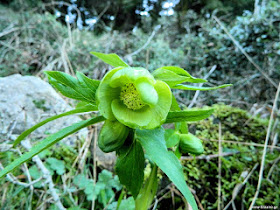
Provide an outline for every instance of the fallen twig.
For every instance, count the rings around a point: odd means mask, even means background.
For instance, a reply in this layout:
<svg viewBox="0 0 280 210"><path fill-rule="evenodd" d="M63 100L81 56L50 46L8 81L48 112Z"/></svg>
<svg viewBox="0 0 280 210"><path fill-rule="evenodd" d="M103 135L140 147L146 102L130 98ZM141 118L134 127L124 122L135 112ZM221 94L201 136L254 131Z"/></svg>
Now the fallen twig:
<svg viewBox="0 0 280 210"><path fill-rule="evenodd" d="M5 29L0 33L0 37L4 36L8 34L21 29L21 28L16 27L14 28Z"/></svg>
<svg viewBox="0 0 280 210"><path fill-rule="evenodd" d="M203 155L193 157L195 156L183 156L182 155L181 160L194 160L192 159L200 160L204 160L204 159L208 161L211 159L218 158L220 156L222 157L236 155L234 154L239 154L240 152L241 151L237 151L233 152L227 152L219 154Z"/></svg>
<svg viewBox="0 0 280 210"><path fill-rule="evenodd" d="M197 99L200 92L200 90L196 90L195 94L191 102L188 107L189 108L193 107L194 104L196 100ZM203 79L207 80L208 77L215 71L217 66L215 64L210 70L203 78ZM200 83L198 87L202 87L203 85L203 83Z"/></svg>
<svg viewBox="0 0 280 210"><path fill-rule="evenodd" d="M255 170L258 166L260 164L256 163L250 172L246 177L242 183L237 184L233 191L232 198L228 204L227 204L223 210L226 210L232 203L235 199L238 194L238 193L247 182Z"/></svg>
<svg viewBox="0 0 280 210"><path fill-rule="evenodd" d="M269 180L271 179L269 179L276 165L280 160L280 157L279 157L275 159L274 162L269 171L266 179Z"/></svg>
<svg viewBox="0 0 280 210"><path fill-rule="evenodd" d="M39 178L33 181L28 183L29 184L22 182L20 182L16 177L11 174L7 174L6 176L9 181L14 184L25 187L25 188L29 188L32 185L42 180L42 177ZM2 164L0 162L0 169L3 170L4 168Z"/></svg>
<svg viewBox="0 0 280 210"><path fill-rule="evenodd" d="M94 126L94 132L93 147L93 152L92 150L93 154L93 184L94 186L92 187L95 187L97 180L97 163L96 159L97 155L96 156L97 140L97 126ZM92 210L94 210L95 204L95 198L93 198L92 203Z"/></svg>
<svg viewBox="0 0 280 210"><path fill-rule="evenodd" d="M147 47L153 38L156 34L156 33L161 27L161 25L157 25L154 29L152 33L145 44L137 50L125 56L126 58L127 56L127 58L137 54Z"/></svg>
<svg viewBox="0 0 280 210"><path fill-rule="evenodd" d="M221 208L221 202L222 198L220 197L222 197L221 190L221 175L222 163L221 159L222 151L222 138L221 123L219 123L219 140L218 151L219 155L218 160L218 210L222 209Z"/></svg>
<svg viewBox="0 0 280 210"><path fill-rule="evenodd" d="M254 143L247 142L243 142L228 140L221 140L224 143L240 144L251 146L258 147L263 147L266 145L262 144ZM217 142L220 140L213 139L205 139L201 138L201 140L206 141L213 141ZM277 146L267 145L267 147L272 148L279 150L280 150L280 147Z"/></svg>
<svg viewBox="0 0 280 210"><path fill-rule="evenodd" d="M259 174L259 178L256 192L250 205L249 210L251 210L254 206L255 203L258 196L261 185L263 174L264 167L265 163L266 149L267 151L268 141L270 136L271 126L272 128L273 117L274 112L276 109L279 95L280 89L280 83L279 83L275 98L273 105L272 111L270 117L267 133L264 146L262 158L260 170Z"/></svg>
<svg viewBox="0 0 280 210"><path fill-rule="evenodd" d="M66 210L66 209L62 204L60 200L59 196L56 191L54 184L52 180L52 177L49 171L45 166L42 161L39 157L38 155L37 155L32 158L32 159L36 164L40 170L41 170L43 174L43 178L45 178L45 183L48 184L49 190L51 194L55 204L58 208L58 209L62 210ZM22 146L27 149L30 150L31 148L32 147L29 139L28 139L21 142Z"/></svg>

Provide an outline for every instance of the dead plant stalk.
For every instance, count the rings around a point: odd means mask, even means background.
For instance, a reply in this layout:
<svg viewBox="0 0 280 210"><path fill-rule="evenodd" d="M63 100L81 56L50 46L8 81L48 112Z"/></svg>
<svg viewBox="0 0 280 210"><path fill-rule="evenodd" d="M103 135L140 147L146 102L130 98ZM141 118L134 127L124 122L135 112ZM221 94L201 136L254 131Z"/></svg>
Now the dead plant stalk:
<svg viewBox="0 0 280 210"><path fill-rule="evenodd" d="M263 153L262 157L260 170L259 175L258 183L256 192L250 205L249 210L253 209L255 203L259 193L263 176L264 167L265 163L265 159L267 147L268 141L269 141L270 133L272 125L274 113L277 108L277 104L280 90L280 83L279 83L275 98L273 105L272 111L270 117L267 133L264 146Z"/></svg>

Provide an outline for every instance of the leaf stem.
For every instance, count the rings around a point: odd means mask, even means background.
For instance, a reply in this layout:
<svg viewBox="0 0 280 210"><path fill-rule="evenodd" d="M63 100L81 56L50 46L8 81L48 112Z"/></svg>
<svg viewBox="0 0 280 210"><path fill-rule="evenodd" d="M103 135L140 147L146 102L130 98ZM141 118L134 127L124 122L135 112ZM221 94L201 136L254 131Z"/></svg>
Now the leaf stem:
<svg viewBox="0 0 280 210"><path fill-rule="evenodd" d="M158 186L157 177L157 172L158 168L156 164L154 164L151 172L149 177L146 182L144 186L141 190L139 194L139 195L135 201L135 209L138 210L147 210L151 204L157 191Z"/></svg>

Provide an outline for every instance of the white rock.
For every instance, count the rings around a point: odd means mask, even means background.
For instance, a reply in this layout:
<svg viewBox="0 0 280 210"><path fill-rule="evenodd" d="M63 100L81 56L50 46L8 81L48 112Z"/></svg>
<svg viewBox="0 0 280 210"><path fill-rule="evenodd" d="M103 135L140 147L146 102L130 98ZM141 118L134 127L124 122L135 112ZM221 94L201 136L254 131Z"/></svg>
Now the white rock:
<svg viewBox="0 0 280 210"><path fill-rule="evenodd" d="M39 122L47 118L64 112L72 109L51 86L51 85L37 77L31 76L22 76L18 74L0 78L0 135L0 142L6 140L9 132L13 135L18 135L27 129L33 126ZM30 135L31 138L37 138L38 136L57 132L61 129L81 120L78 116L67 116L48 123L40 128ZM69 145L73 145L77 138L73 135L69 138L62 141ZM84 136L87 134L87 130L85 129L78 133Z"/></svg>

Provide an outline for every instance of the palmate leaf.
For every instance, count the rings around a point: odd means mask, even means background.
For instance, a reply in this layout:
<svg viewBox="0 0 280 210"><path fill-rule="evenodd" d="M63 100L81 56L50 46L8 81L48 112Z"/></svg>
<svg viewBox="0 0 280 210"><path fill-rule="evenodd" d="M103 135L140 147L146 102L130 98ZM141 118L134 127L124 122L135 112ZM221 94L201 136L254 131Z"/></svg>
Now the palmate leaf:
<svg viewBox="0 0 280 210"><path fill-rule="evenodd" d="M209 109L190 110L180 111L172 111L168 113L165 123L182 122L184 121L189 122L197 121L202 120L210 116L214 111L213 107Z"/></svg>
<svg viewBox="0 0 280 210"><path fill-rule="evenodd" d="M79 113L82 113L91 111L95 111L97 110L97 106L90 104L86 104L88 105L85 105L61 114L53 116L44 120L32 127L26 130L19 136L18 137L15 141L13 145L14 148L17 144L18 144L27 136L35 130L40 127L51 121L55 120L62 117Z"/></svg>
<svg viewBox="0 0 280 210"><path fill-rule="evenodd" d="M129 67L129 65L122 60L117 54L107 54L96 52L90 52L90 53L103 61L108 64L114 67Z"/></svg>
<svg viewBox="0 0 280 210"><path fill-rule="evenodd" d="M193 196L190 191L185 181L182 167L179 161L173 152L167 150L164 138L164 128L158 128L153 130L136 130L136 137L144 148L146 153L151 160L156 163L156 164L169 178L181 192L194 210L197 209L197 206Z"/></svg>
<svg viewBox="0 0 280 210"><path fill-rule="evenodd" d="M182 84L178 84L172 87L174 89L191 90L198 90L203 91L214 90L227 87L232 86L232 84L226 84L218 86L210 87L201 87L188 85Z"/></svg>
<svg viewBox="0 0 280 210"><path fill-rule="evenodd" d="M100 81L98 80L93 80L87 77L83 74L79 72L77 72L76 77L77 75L77 79L65 73L56 71L45 71L45 72L49 79L50 84L54 87L63 95L70 98L82 101L86 101L90 103L95 104L95 93L97 88L98 88Z"/></svg>
<svg viewBox="0 0 280 210"><path fill-rule="evenodd" d="M11 163L2 170L0 172L0 178L10 172L23 163L27 161L42 151L48 148L59 141L67 136L76 132L81 129L93 124L100 122L105 120L105 118L101 116L99 116L94 118L76 123L70 126L63 129L56 133L49 136L31 148L31 150L18 158Z"/></svg>

